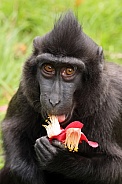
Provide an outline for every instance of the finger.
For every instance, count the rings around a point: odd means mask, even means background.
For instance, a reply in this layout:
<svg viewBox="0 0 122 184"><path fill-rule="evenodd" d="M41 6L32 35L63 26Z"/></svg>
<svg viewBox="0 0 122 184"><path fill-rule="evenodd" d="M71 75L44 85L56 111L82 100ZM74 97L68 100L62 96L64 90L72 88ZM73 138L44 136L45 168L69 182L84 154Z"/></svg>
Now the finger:
<svg viewBox="0 0 122 184"><path fill-rule="evenodd" d="M50 155L49 157L50 153L49 149L46 148L48 147L44 144L43 143L43 142L39 140L41 139L37 139L35 146L37 150L38 148L38 152L41 152L39 153L45 156L43 157L48 157L49 159Z"/></svg>
<svg viewBox="0 0 122 184"><path fill-rule="evenodd" d="M65 145L61 142L57 140L52 140L52 145L53 145L59 148L64 149L65 149Z"/></svg>
<svg viewBox="0 0 122 184"><path fill-rule="evenodd" d="M38 148L42 150L42 152L44 152L46 154L50 153L55 154L57 151L55 147L51 145L51 144L47 137L42 137L36 140L37 146L40 147Z"/></svg>
<svg viewBox="0 0 122 184"><path fill-rule="evenodd" d="M37 148L35 144L35 148L36 154L41 164L42 163L44 162L45 164L46 160L45 155L41 153L41 152L38 148L38 146Z"/></svg>

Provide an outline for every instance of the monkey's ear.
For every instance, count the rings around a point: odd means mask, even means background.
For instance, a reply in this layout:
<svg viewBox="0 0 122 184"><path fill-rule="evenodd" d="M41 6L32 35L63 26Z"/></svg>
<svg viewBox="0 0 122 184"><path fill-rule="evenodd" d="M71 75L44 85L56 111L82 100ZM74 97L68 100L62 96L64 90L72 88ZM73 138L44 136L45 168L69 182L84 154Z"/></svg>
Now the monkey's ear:
<svg viewBox="0 0 122 184"><path fill-rule="evenodd" d="M33 41L33 43L34 51L39 52L41 49L42 38L39 36L37 36Z"/></svg>
<svg viewBox="0 0 122 184"><path fill-rule="evenodd" d="M103 68L104 62L104 57L103 50L101 46L99 46L97 52L98 60L101 67Z"/></svg>

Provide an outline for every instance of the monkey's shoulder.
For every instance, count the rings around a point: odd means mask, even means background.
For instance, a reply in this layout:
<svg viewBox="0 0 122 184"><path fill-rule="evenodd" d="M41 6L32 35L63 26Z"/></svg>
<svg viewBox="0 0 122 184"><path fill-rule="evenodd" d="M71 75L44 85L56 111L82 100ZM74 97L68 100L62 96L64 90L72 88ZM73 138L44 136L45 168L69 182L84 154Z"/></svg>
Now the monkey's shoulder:
<svg viewBox="0 0 122 184"><path fill-rule="evenodd" d="M122 65L120 64L110 62L106 62L105 67L105 69L106 73L111 81L115 81L115 83L119 83L122 84Z"/></svg>

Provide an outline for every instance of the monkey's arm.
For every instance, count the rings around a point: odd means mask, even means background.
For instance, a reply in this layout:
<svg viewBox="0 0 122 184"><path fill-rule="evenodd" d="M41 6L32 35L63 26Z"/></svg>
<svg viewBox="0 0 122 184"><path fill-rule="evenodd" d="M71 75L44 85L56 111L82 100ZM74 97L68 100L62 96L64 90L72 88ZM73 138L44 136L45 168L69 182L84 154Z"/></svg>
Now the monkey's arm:
<svg viewBox="0 0 122 184"><path fill-rule="evenodd" d="M7 114L3 122L2 121L3 131L4 147L6 155L6 159L5 168L6 170L6 166L10 171L12 176L18 181L18 180L22 180L22 184L27 183L32 184L34 181L34 184L40 184L39 180L42 183L44 183L42 175L40 170L39 169L38 164L36 160L36 157L34 149L35 140L37 139L37 135L40 133L39 130L40 125L38 122L38 118L37 113L35 114L34 110L30 107L23 95L19 95L20 92L16 92L18 93L15 95L10 103L7 113Z"/></svg>
<svg viewBox="0 0 122 184"><path fill-rule="evenodd" d="M60 173L71 179L75 179L75 181L81 181L81 182L86 180L90 182L91 181L94 183L98 182L101 184L105 184L103 183L110 184L108 183L115 184L121 184L122 180L122 154L121 150L120 150L113 145L110 149L112 150L111 154L103 154L94 156L89 158L81 155L81 156L76 153L73 153L61 148L56 148L59 143L59 147L60 147L60 143L58 142L56 146L52 145L46 137L43 137L39 139L36 142L35 148L37 153L41 168L45 170L49 170L51 172L55 172Z"/></svg>

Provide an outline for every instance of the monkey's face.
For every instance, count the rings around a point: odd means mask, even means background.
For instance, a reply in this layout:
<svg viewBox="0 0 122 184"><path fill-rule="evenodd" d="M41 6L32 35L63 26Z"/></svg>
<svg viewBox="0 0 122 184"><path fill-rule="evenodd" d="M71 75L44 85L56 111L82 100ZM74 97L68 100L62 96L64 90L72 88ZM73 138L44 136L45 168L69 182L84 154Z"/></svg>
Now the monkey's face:
<svg viewBox="0 0 122 184"><path fill-rule="evenodd" d="M79 89L82 84L81 81L81 73L77 65L71 62L70 63L64 62L56 62L55 60L51 61L49 60L50 58L41 60L41 63L39 57L38 68L38 80L40 88L40 101L42 110L42 114L45 118L49 115L57 115L60 122L64 122L68 121L71 117L73 111L76 104L74 97L75 92Z"/></svg>

